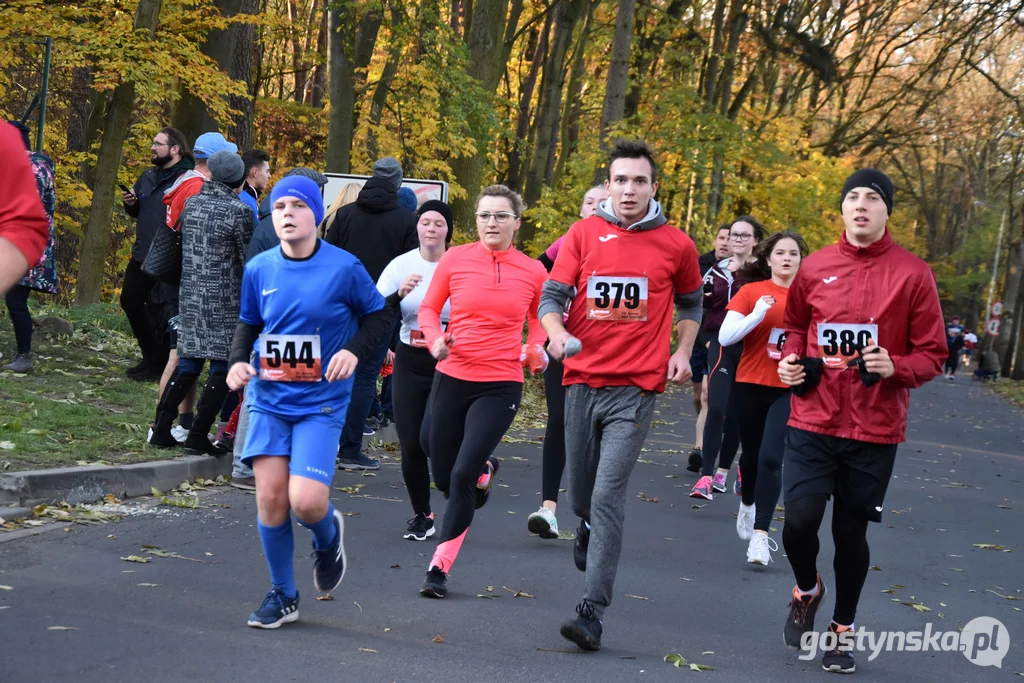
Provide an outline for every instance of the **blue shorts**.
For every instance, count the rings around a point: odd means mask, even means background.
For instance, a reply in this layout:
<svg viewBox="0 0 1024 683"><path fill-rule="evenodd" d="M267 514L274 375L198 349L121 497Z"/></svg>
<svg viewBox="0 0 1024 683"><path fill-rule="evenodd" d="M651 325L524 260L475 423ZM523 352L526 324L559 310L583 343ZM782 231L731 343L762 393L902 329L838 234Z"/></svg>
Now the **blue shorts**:
<svg viewBox="0 0 1024 683"><path fill-rule="evenodd" d="M700 344L694 346L690 360L690 364L692 373L692 384L700 384L703 380L704 376L708 373L708 352L707 348Z"/></svg>
<svg viewBox="0 0 1024 683"><path fill-rule="evenodd" d="M291 417L272 414L250 407L248 430L246 434L242 462L251 467L253 458L259 456L290 457L289 471L291 475L311 479L330 486L336 469L336 454L341 433L345 420L343 416L319 414Z"/></svg>

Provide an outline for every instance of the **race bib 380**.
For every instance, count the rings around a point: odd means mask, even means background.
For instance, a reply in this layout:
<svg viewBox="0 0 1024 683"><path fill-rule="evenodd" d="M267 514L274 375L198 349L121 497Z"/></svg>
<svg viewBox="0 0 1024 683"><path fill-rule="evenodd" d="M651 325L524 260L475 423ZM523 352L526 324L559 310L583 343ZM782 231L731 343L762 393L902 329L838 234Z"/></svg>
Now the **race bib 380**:
<svg viewBox="0 0 1024 683"><path fill-rule="evenodd" d="M817 342L823 363L826 368L845 369L848 362L857 356L857 348L867 346L869 342L873 340L875 344L880 344L878 337L878 324L871 324L819 323L817 327Z"/></svg>

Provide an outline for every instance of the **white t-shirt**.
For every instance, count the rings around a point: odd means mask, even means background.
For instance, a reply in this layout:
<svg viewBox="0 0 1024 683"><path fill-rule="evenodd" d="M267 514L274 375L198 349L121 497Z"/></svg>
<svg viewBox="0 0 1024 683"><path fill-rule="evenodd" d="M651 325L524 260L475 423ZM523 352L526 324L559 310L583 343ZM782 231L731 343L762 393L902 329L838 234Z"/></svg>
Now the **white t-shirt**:
<svg viewBox="0 0 1024 683"><path fill-rule="evenodd" d="M427 348L418 324L418 310L438 264L430 262L424 259L417 248L399 256L392 260L383 271L377 283L377 290L386 297L398 291L403 281L410 275L418 275L422 277L421 281L401 302L402 323L399 337L404 344L419 348ZM450 317L450 301L446 301L441 313L442 328L446 330Z"/></svg>
<svg viewBox="0 0 1024 683"><path fill-rule="evenodd" d="M965 335L965 342L969 342L972 343L977 344L978 340L977 336L973 333L969 333Z"/></svg>

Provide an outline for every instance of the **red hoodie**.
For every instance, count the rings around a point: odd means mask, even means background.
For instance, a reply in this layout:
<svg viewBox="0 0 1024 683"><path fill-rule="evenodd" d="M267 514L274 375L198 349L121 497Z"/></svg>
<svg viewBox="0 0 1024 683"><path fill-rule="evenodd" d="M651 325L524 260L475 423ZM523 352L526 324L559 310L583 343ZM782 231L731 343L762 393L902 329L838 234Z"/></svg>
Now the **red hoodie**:
<svg viewBox="0 0 1024 683"><path fill-rule="evenodd" d="M826 362L819 385L802 396L792 396L790 426L821 434L873 443L892 444L904 442L910 391L939 375L947 355L944 326L934 275L925 262L897 245L887 230L881 240L863 249L849 244L844 233L839 243L818 251L805 259L790 289L784 320L788 335L782 353L821 358ZM846 368L845 359L853 356L851 345L855 341L865 342L868 336L888 352L894 363L895 375L866 388L856 368Z"/></svg>
<svg viewBox="0 0 1024 683"><path fill-rule="evenodd" d="M4 187L4 198L0 205L0 237L9 241L22 253L31 268L40 261L49 236L49 220L44 210L28 155L19 131L13 126L5 122L0 122L0 156L7 160L0 166L0 187Z"/></svg>
<svg viewBox="0 0 1024 683"><path fill-rule="evenodd" d="M547 272L542 264L513 248L498 253L477 242L448 249L440 260L419 309L418 321L429 349L443 333L440 323L440 311L450 297L450 322L446 332L455 338L448 358L437 363L436 370L457 379L482 382L505 381L523 382L523 369L520 361L523 321L528 321L528 345L542 345L547 338L536 317Z"/></svg>

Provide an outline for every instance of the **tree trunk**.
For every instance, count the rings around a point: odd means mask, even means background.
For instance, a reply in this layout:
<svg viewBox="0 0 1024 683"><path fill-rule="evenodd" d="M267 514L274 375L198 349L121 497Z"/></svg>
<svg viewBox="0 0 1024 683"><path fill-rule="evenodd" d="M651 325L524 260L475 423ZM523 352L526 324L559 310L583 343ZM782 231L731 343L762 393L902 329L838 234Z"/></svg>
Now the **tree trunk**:
<svg viewBox="0 0 1024 683"><path fill-rule="evenodd" d="M565 59L578 21L583 9L583 0L558 0L554 9L554 23L550 49L544 67L537 117L538 125L537 136L531 157L529 172L526 179L524 200L528 206L534 204L541 195L543 187L549 180L553 169L553 155L557 143L558 121L561 112L562 92L565 74ZM520 245L527 243L534 237L535 227L530 221L524 221L517 237Z"/></svg>
<svg viewBox="0 0 1024 683"><path fill-rule="evenodd" d="M522 9L522 0L502 0L476 0L471 12L466 11L465 34L470 57L466 73L479 82L484 93L489 97L493 97L505 66ZM467 118L469 129L476 141L477 153L452 159L451 167L457 183L466 193L466 198L453 199L452 206L455 225L471 231L475 225L474 213L476 196L481 186L487 148L490 140L490 132L487 128L487 120L478 108L474 108Z"/></svg>
<svg viewBox="0 0 1024 683"><path fill-rule="evenodd" d="M561 143L555 169L551 179L553 184L563 175L566 163L575 150L578 137L578 126L582 96L583 78L586 65L585 56L586 48L595 9L601 0L591 0L587 12L575 52L567 88L564 113L561 118L561 128L559 136Z"/></svg>
<svg viewBox="0 0 1024 683"><path fill-rule="evenodd" d="M190 142L203 133L225 129L227 137L244 149L251 146L253 138L253 98L232 96L228 100L229 106L241 112L230 121L218 122L211 114L203 101L189 92L183 83L180 89L180 98L172 109L171 125L180 130ZM224 30L209 31L201 51L215 61L223 72L227 73L232 79L245 81L251 95L253 79L251 71L254 28L253 24L239 24L235 23ZM254 15L258 8L258 0L217 0L216 4L222 16Z"/></svg>
<svg viewBox="0 0 1024 683"><path fill-rule="evenodd" d="M549 13L541 31L534 30L530 43L535 45L528 75L521 87L515 142L509 155L508 164L508 176L507 185L518 192L522 190L523 153L530 127L530 106L542 64L546 56L551 15Z"/></svg>
<svg viewBox="0 0 1024 683"><path fill-rule="evenodd" d="M104 121L103 132L94 173L94 191L87 224L85 228L77 277L76 304L85 305L99 302L101 297L105 263L108 250L118 169L121 163L124 144L131 120L135 96L135 86L133 82L121 82L114 91ZM134 30L145 30L152 41L158 23L162 0L140 0L134 20Z"/></svg>
<svg viewBox="0 0 1024 683"><path fill-rule="evenodd" d="M358 6L355 0L340 3L331 3L329 23L329 64L330 114L326 162L327 172L349 173L351 168L351 149L356 120L355 116L357 89L364 77L359 71L366 68L372 56L382 19L380 13L364 9L362 17L357 19L356 13Z"/></svg>
<svg viewBox="0 0 1024 683"><path fill-rule="evenodd" d="M291 50L291 63L293 75L293 89L292 98L296 103L301 103L303 99L306 76L306 71L304 61L304 55L300 40L300 18L296 0L288 0L287 4Z"/></svg>
<svg viewBox="0 0 1024 683"><path fill-rule="evenodd" d="M328 11L321 11L319 23L320 27L317 34L316 49L318 57L317 63L313 69L310 92L307 104L318 109L323 107L325 89L328 27Z"/></svg>
<svg viewBox="0 0 1024 683"><path fill-rule="evenodd" d="M607 147L606 137L611 124L623 120L625 111L625 100L628 83L628 75L636 0L619 0L610 64L600 126L600 139L603 147Z"/></svg>
<svg viewBox="0 0 1024 683"><path fill-rule="evenodd" d="M1018 299L1022 281L1022 269L1024 269L1024 240L1019 240L1009 247L1010 255L1004 289L1003 313L1001 320L1000 336L996 338L994 347L1000 358L1004 359L1003 370L1003 376L1009 377L1014 354L1016 347L1016 334L1020 326Z"/></svg>
<svg viewBox="0 0 1024 683"><path fill-rule="evenodd" d="M391 23L391 43L387 60L381 75L375 87L371 102L369 118L371 126L367 141L367 149L370 159L375 160L379 157L379 145L372 127L379 126L382 116L384 107L391 84L397 73L401 58L403 41L399 35L404 15L404 8L399 0L392 0Z"/></svg>

